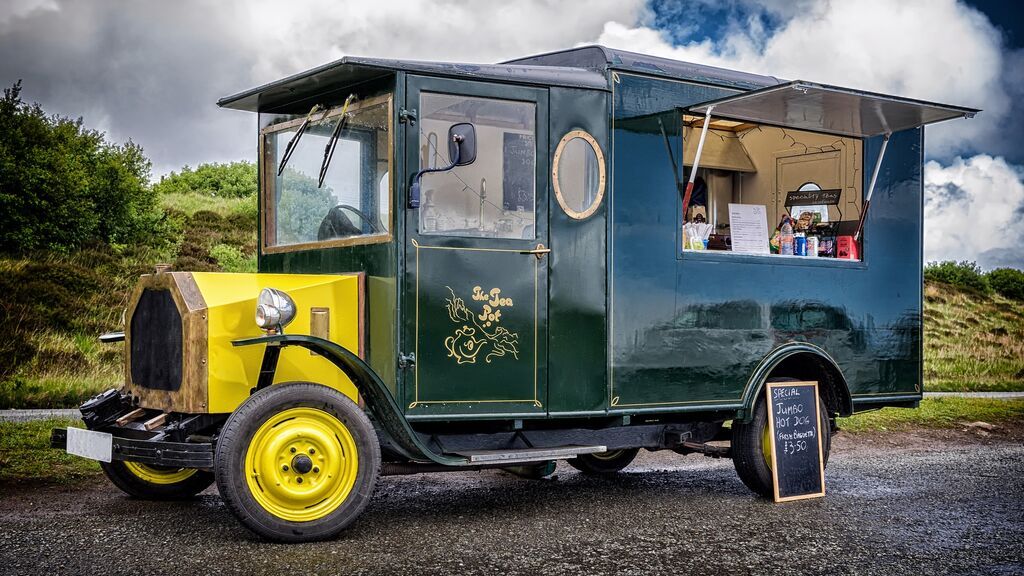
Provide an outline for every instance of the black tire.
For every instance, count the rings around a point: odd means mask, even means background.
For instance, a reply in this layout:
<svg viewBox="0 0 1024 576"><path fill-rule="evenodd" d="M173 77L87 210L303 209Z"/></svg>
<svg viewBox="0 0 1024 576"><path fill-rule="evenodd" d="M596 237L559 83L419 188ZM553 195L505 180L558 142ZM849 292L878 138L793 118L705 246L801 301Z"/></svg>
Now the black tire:
<svg viewBox="0 0 1024 576"><path fill-rule="evenodd" d="M616 473L627 467L634 459L639 452L639 448L613 450L596 454L583 454L566 461L573 467L585 474L592 475L607 475Z"/></svg>
<svg viewBox="0 0 1024 576"><path fill-rule="evenodd" d="M379 473L381 460L379 444L373 426L364 411L342 393L322 385L307 383L292 383L271 386L251 396L227 419L217 442L215 457L215 475L218 488L228 507L245 526L262 537L279 542L307 542L333 538L353 522L370 501ZM303 463L301 467L293 459L290 472L274 476L277 491L283 490L282 483L293 483L286 488L298 492L304 475L307 489L312 490L321 483L330 489L353 473L332 466L349 466L352 447L357 462L351 486L336 507L327 509L322 516L296 519L329 498L310 506L297 505L280 515L263 504L275 492L264 473L265 491L254 466L252 478L261 493L254 496L246 466L248 452L256 434L273 439L288 438L287 442L272 444L283 450L287 443L303 441L303 436L286 433L283 424L299 425L300 418L287 419L283 412L296 413L297 409L303 409L333 426L339 423L349 435L345 441L337 434L308 437L331 442L321 444L320 453L312 463ZM261 427L275 416L286 419L265 429ZM269 450L258 456L274 462L278 455ZM322 462L331 452L342 455L333 462ZM324 476L310 476L321 473L319 466L324 466ZM305 455L304 450L296 455L295 459ZM293 513L297 516L290 519L285 515ZM307 468L318 461L318 467ZM337 475L326 473L333 469Z"/></svg>
<svg viewBox="0 0 1024 576"><path fill-rule="evenodd" d="M191 498L208 488L214 481L214 474L205 470L191 469L175 469L115 461L109 463L101 462L101 468L113 484L131 497L149 500L181 500ZM174 478L182 477L179 481Z"/></svg>
<svg viewBox="0 0 1024 576"><path fill-rule="evenodd" d="M767 404L763 394L759 394L749 424L733 420L732 429L732 443L731 447L734 466L740 478L746 486L754 492L766 498L773 498L774 492L772 473L763 451L764 444L763 437L764 431L768 424L767 417ZM819 396L819 429L822 436L823 463L827 466L830 451L831 431L827 409ZM796 381L791 378L774 378L769 380L773 382L786 381Z"/></svg>

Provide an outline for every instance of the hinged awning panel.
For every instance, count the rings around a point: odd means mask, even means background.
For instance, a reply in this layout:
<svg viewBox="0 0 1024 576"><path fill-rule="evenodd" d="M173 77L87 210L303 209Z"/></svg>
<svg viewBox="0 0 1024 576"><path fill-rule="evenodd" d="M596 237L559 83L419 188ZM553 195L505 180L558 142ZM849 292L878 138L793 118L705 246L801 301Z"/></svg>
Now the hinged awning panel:
<svg viewBox="0 0 1024 576"><path fill-rule="evenodd" d="M703 115L711 108L713 116L750 122L853 137L871 137L919 127L924 125L960 117L972 117L980 110L934 103L806 82L800 80L700 104L687 108L692 112Z"/></svg>

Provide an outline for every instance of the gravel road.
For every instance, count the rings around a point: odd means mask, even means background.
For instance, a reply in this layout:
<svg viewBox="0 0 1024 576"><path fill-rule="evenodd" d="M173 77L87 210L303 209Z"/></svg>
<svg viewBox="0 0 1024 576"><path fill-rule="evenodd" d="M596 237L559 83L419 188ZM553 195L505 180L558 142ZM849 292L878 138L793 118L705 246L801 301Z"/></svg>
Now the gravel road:
<svg viewBox="0 0 1024 576"><path fill-rule="evenodd" d="M1024 574L1024 436L975 431L837 437L827 475L827 498L779 505L753 497L736 477L731 462L669 452L643 453L629 470L611 479L589 479L560 462L555 480L529 481L498 471L383 478L367 512L334 542L288 546L263 543L238 525L213 490L185 504L129 500L103 481L91 481L76 487L0 487L0 572L7 574L304 574L690 574Z"/></svg>

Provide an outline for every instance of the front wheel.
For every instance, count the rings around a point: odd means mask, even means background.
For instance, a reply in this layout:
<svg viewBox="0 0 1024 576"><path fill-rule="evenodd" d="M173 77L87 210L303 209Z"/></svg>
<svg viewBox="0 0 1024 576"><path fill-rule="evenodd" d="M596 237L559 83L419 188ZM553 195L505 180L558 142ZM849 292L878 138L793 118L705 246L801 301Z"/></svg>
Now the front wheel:
<svg viewBox="0 0 1024 576"><path fill-rule="evenodd" d="M735 468L740 478L746 486L759 495L769 498L773 498L774 490L772 477L767 410L767 403L762 393L755 403L751 421L747 423L732 421L732 455ZM824 403L819 396L819 428L821 435L823 464L827 465L830 451L831 433L827 409Z"/></svg>
<svg viewBox="0 0 1024 576"><path fill-rule="evenodd" d="M375 431L365 413L345 395L324 385L296 383L271 386L251 396L227 420L218 439L215 457L215 472L218 488L229 508L244 525L265 538L285 542L305 542L332 538L353 522L369 502L379 473L380 451Z"/></svg>
<svg viewBox="0 0 1024 576"><path fill-rule="evenodd" d="M133 462L115 460L108 463L100 462L101 468L113 484L130 496L148 500L178 500L190 498L203 491L214 482L214 475L209 472L192 468L175 468L149 465Z"/></svg>

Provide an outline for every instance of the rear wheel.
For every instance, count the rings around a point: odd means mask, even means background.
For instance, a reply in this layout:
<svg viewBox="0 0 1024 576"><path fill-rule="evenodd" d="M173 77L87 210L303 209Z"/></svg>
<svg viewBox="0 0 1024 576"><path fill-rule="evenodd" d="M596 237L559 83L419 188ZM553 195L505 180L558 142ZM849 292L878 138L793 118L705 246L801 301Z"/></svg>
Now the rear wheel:
<svg viewBox="0 0 1024 576"><path fill-rule="evenodd" d="M771 466L770 443L767 413L767 403L762 393L755 403L752 417L749 423L734 421L732 425L732 455L735 468L740 478L746 486L759 495L770 498L774 495ZM819 428L821 436L823 462L827 466L830 451L831 433L827 408L819 396ZM770 381L795 381L789 378L770 379Z"/></svg>
<svg viewBox="0 0 1024 576"><path fill-rule="evenodd" d="M379 473L380 452L375 431L365 413L345 395L325 386L305 383L272 386L251 396L227 419L217 444L215 471L218 488L227 505L243 524L265 538L290 543L332 538L355 520L369 502Z"/></svg>
<svg viewBox="0 0 1024 576"><path fill-rule="evenodd" d="M177 500L190 498L203 491L214 482L214 475L209 472L192 468L175 468L149 465L133 462L114 461L107 463L101 462L101 468L114 485L130 496L152 500Z"/></svg>
<svg viewBox="0 0 1024 576"><path fill-rule="evenodd" d="M596 475L606 475L619 472L630 464L639 452L639 448L613 450L595 454L583 454L567 461L570 465L585 474Z"/></svg>

